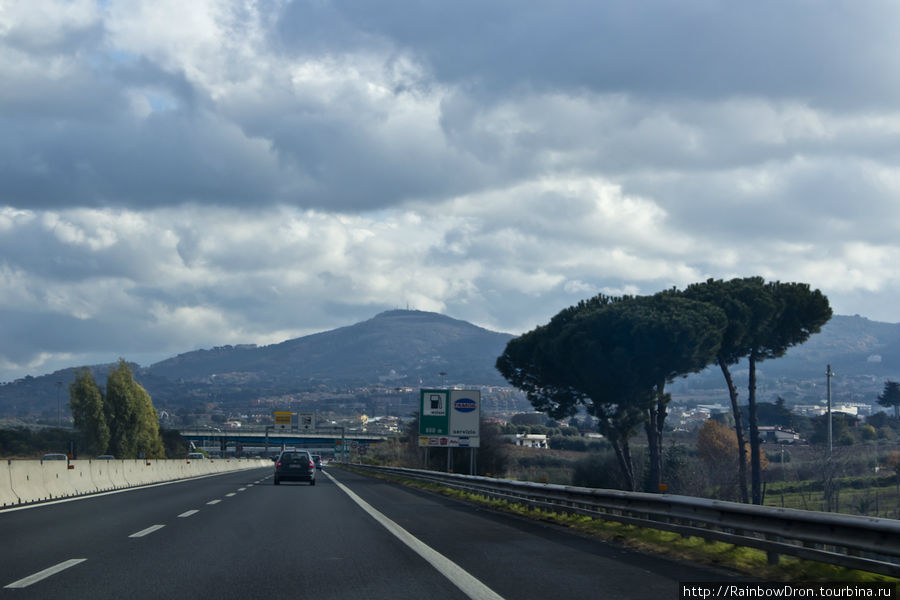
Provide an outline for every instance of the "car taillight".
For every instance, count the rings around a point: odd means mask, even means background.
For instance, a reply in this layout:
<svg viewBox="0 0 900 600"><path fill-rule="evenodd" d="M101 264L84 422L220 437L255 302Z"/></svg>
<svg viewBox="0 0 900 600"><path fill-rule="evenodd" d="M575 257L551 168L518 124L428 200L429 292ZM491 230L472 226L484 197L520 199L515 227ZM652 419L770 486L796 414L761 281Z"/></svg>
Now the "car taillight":
<svg viewBox="0 0 900 600"><path fill-rule="evenodd" d="M309 468L313 468L314 470L315 466L314 464L311 460L308 465Z"/></svg>
<svg viewBox="0 0 900 600"><path fill-rule="evenodd" d="M280 461L276 462L276 468L281 468L282 465Z"/></svg>

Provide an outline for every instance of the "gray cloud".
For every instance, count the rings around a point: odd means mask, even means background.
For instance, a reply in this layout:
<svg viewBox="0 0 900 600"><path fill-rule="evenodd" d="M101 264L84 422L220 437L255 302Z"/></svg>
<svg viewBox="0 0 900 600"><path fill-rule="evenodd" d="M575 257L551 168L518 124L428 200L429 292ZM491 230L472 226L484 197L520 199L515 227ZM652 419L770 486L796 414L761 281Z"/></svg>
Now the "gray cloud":
<svg viewBox="0 0 900 600"><path fill-rule="evenodd" d="M229 343L269 343L358 321L386 308L405 307L439 311L495 329L518 333L546 320L563 307L596 293L648 293L710 277L753 275L808 282L827 293L837 311L897 322L898 260L900 121L895 24L899 9L891 3L764 2L733 7L700 2L406 3L389 9L369 2L182 3L36 0L9 7L0 26L0 333L0 380L118 357L151 361L185 350Z"/></svg>
<svg viewBox="0 0 900 600"><path fill-rule="evenodd" d="M385 37L425 57L440 79L501 90L521 85L553 89L579 89L657 97L729 97L737 95L806 99L825 106L864 103L882 107L894 105L899 90L893 79L874 75L894 71L897 62L894 29L898 7L885 1L861 5L848 1L812 6L806 3L769 1L737 6L695 1L674 3L661 1L639 3L572 0L551 3L483 2L469 1L451 3L407 2L400 15L359 0L332 3L346 20L362 30ZM284 21L300 23L308 14L309 3L294 3Z"/></svg>

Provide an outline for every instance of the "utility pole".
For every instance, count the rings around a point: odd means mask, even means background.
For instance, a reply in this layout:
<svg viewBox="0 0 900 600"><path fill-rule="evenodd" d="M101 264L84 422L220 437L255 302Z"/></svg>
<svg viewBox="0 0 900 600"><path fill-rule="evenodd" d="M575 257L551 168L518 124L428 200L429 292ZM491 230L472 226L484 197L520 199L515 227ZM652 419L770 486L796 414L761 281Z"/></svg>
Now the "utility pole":
<svg viewBox="0 0 900 600"><path fill-rule="evenodd" d="M826 370L827 388L827 428L828 456L830 460L832 453L833 442L832 435L832 413L831 390L831 379L834 375L834 374L829 363Z"/></svg>

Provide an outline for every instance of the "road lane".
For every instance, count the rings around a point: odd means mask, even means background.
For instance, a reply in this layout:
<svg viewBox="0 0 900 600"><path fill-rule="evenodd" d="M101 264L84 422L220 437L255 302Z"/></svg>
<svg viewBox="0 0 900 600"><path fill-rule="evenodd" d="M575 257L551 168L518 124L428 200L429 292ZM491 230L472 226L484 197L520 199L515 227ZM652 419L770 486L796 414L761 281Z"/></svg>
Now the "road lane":
<svg viewBox="0 0 900 600"><path fill-rule="evenodd" d="M499 513L438 495L394 484L387 484L376 478L334 468L331 473L380 511L429 546L449 558L503 597L557 598L563 589L567 600L583 599L653 599L677 597L678 581L701 581L738 578L722 570L696 566L627 549L557 526Z"/></svg>
<svg viewBox="0 0 900 600"><path fill-rule="evenodd" d="M251 480L259 479L269 474L270 469L258 469L193 480L187 480L169 485L130 489L121 493L87 497L75 502L54 502L32 506L26 510L0 511L0 586L75 557L84 557L75 550L88 547L105 548L116 547L116 541L199 505L215 495L219 495Z"/></svg>
<svg viewBox="0 0 900 600"><path fill-rule="evenodd" d="M279 486L272 485L270 469L261 469L169 486L0 515L0 539L15 541L0 545L0 587L73 560L85 560L20 589L0 589L0 598L14 593L19 598L212 598L216 599L306 597L320 599L358 597L370 599L425 598L432 600L464 600L467 596L436 569L364 510L327 477L320 474L316 487L286 482ZM677 581L723 579L723 573L630 552L556 527L487 511L464 503L335 468L328 472L372 507L503 598L615 598L634 599L675 597ZM142 537L128 537L146 531Z"/></svg>
<svg viewBox="0 0 900 600"><path fill-rule="evenodd" d="M177 518L191 506L183 505L171 511L168 519L160 519L157 511L148 516L145 528L155 523L167 526L141 538L128 538L129 530L101 545L77 545L73 550L88 558L87 562L18 592L17 597L116 598L267 598L308 597L320 599L345 598L349 595L375 599L425 597L440 600L465 600L465 596L360 509L324 476L315 487L301 484L257 485L228 498L232 490L215 490L223 502L200 510L189 519Z"/></svg>

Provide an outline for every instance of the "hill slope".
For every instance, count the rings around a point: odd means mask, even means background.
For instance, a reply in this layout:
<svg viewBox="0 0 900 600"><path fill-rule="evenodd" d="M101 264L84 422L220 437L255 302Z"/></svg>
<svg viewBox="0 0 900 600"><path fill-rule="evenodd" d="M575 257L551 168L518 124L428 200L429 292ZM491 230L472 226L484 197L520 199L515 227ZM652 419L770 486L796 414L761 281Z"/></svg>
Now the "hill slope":
<svg viewBox="0 0 900 600"><path fill-rule="evenodd" d="M476 384L502 384L503 380L492 365L512 336L483 329L467 322L430 312L396 310L382 313L361 323L264 347L226 347L189 352L150 366L147 370L152 375L172 380L209 383L226 378L235 381L278 381L288 386L334 385L344 387L391 381L410 385L439 383L439 372L446 372L452 381Z"/></svg>
<svg viewBox="0 0 900 600"><path fill-rule="evenodd" d="M157 406L215 401L245 401L309 390L344 390L375 385L420 387L441 384L443 371L447 384L506 385L493 365L512 335L489 331L466 322L431 312L395 310L382 313L362 323L266 346L228 346L188 352L144 368L133 365L135 378L150 392ZM821 389L797 392L798 385L808 390L824 381L825 365L830 363L838 375L834 379L836 397L874 402L886 379L900 380L900 325L871 321L859 316L836 316L804 345L791 349L785 357L759 363L760 401L771 401L776 394L798 401L821 395ZM0 416L51 415L55 422L59 393L65 410L67 388L75 374L75 367L50 374L0 385ZM728 400L718 368L709 368L703 373L677 380L671 387L674 396ZM739 386L745 386L745 362L733 367ZM102 386L110 365L91 367Z"/></svg>

